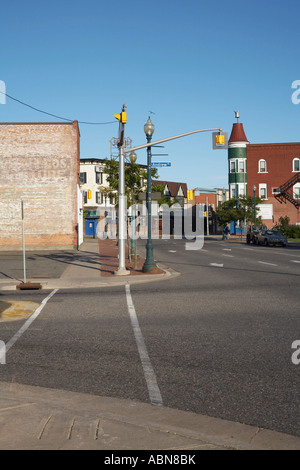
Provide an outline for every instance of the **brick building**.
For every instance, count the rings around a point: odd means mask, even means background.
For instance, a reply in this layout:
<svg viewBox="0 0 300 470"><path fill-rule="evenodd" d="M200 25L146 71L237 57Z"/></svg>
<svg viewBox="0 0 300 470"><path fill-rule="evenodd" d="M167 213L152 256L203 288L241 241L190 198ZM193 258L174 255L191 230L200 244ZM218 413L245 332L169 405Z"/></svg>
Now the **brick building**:
<svg viewBox="0 0 300 470"><path fill-rule="evenodd" d="M229 187L231 197L247 194L253 196L255 187L255 195L260 197L263 201L258 207L263 222L269 229L277 223L280 217L288 216L292 225L300 223L299 207L300 203L300 143L285 143L251 144L246 137L243 124L238 122L233 124L231 135L228 143Z"/></svg>
<svg viewBox="0 0 300 470"><path fill-rule="evenodd" d="M22 226L21 203L23 200L25 236L26 249L61 249L77 247L82 243L82 198L79 186L79 163L80 159L79 150L80 135L77 121L70 123L0 123L0 250L15 250L22 249Z"/></svg>
<svg viewBox="0 0 300 470"><path fill-rule="evenodd" d="M200 188L196 187L193 192L194 200L194 204L198 204L202 205L204 210L206 210L206 205L208 202L209 211L215 211L218 207L221 204L229 199L229 190L224 188L216 188L212 189Z"/></svg>
<svg viewBox="0 0 300 470"><path fill-rule="evenodd" d="M290 225L300 224L300 214L298 209L300 202L300 143L279 143L277 144L252 144L247 147L248 181L248 193L253 195L253 186L256 186L256 194L263 199L263 204L260 205L260 211L264 222L269 228L278 222L280 217L288 216L290 220Z"/></svg>

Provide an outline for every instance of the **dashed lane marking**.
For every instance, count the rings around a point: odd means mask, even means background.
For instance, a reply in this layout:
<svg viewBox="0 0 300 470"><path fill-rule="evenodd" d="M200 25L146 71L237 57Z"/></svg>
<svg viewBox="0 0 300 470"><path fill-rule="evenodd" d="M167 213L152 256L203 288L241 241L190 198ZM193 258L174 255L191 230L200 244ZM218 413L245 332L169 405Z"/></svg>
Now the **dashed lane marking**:
<svg viewBox="0 0 300 470"><path fill-rule="evenodd" d="M279 265L271 263L260 261L258 261L258 263L271 266L277 266Z"/></svg>
<svg viewBox="0 0 300 470"><path fill-rule="evenodd" d="M26 321L23 325L9 341L6 345L6 353L22 335L29 327L33 321L37 318L48 301L58 290L59 289L55 289L45 298L35 311Z"/></svg>
<svg viewBox="0 0 300 470"><path fill-rule="evenodd" d="M152 405L163 405L161 394L157 382L156 376L151 363L150 358L148 354L146 346L139 324L135 309L130 292L130 287L128 283L125 287L127 305L130 318L133 330L143 369L145 378L147 384L149 396Z"/></svg>

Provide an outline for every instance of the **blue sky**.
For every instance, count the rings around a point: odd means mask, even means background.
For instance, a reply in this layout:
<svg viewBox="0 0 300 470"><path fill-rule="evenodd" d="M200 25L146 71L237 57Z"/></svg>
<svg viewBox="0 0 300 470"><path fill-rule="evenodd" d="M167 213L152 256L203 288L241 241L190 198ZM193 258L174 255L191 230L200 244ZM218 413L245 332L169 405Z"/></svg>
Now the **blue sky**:
<svg viewBox="0 0 300 470"><path fill-rule="evenodd" d="M110 138L118 136L118 123L112 115L120 112L123 103L127 104L128 121L126 125L126 135L132 139L135 146L145 143L143 127L151 110L151 118L155 126L154 140L202 128L221 127L230 134L234 118L234 110L239 110L248 140L252 143L300 141L300 106L292 103L292 82L300 79L299 60L299 2L288 0L284 2L264 0L247 2L239 0L205 2L197 0L178 1L154 0L147 2L133 0L108 2L103 0L55 0L51 2L10 0L1 6L1 25L0 80L5 81L7 94L44 111L70 119L94 122L116 122L105 125L80 125L82 158L95 157L104 158L110 155ZM168 157L154 157L153 160L166 160L171 162L172 167L159 170L160 179L187 183L190 190L196 187L227 187L227 152L223 150L212 150L211 133L190 136L165 144L165 148L152 153L167 153ZM0 122L56 122L54 118L38 113L8 98L5 105L0 105ZM146 150L139 150L137 162L146 164Z"/></svg>

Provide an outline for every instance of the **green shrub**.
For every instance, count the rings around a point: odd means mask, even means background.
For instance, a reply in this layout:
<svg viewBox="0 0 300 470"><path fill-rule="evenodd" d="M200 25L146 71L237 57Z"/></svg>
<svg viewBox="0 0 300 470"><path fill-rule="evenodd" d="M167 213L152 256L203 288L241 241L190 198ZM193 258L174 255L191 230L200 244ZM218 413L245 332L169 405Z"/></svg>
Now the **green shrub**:
<svg viewBox="0 0 300 470"><path fill-rule="evenodd" d="M288 238L300 238L300 225L286 225L282 226L278 226L277 228Z"/></svg>

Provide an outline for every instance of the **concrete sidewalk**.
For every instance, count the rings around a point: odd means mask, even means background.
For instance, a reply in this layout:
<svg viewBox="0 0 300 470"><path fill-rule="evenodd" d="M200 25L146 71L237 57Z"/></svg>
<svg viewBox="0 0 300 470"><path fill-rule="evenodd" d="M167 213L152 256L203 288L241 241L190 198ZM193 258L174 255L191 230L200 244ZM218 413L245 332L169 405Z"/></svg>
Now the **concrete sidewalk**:
<svg viewBox="0 0 300 470"><path fill-rule="evenodd" d="M191 455L200 450L300 450L300 438L262 429L256 427L172 409L161 406L155 406L131 400L125 400L43 388L0 382L0 450L104 450L108 451L151 450L166 450Z"/></svg>
<svg viewBox="0 0 300 470"><path fill-rule="evenodd" d="M135 401L90 395L62 390L56 390L12 383L0 382L0 450L33 449L50 449L117 450L121 451L140 450L167 450L191 455L200 450L222 450L226 449L255 450L277 450L300 449L300 438L247 425L201 415ZM167 280L180 274L164 266L159 266L160 270L157 274L144 274L141 270L144 260L140 259L136 268L127 259L127 268L131 273L127 276L116 276L114 273L118 265L116 242L111 240L86 239L79 252L30 253L32 265L31 269L37 275L28 280L35 282L40 282L43 289L96 287L163 280ZM0 290L5 291L15 290L21 281L13 277L13 266L9 267L7 260L13 259L11 253L6 260L7 270L1 269ZM0 254L0 261L4 260L1 267L5 265L5 254ZM57 277L47 278L47 273L56 273ZM0 372L6 365L0 363ZM38 272L43 272L43 277L38 277Z"/></svg>
<svg viewBox="0 0 300 470"><path fill-rule="evenodd" d="M54 289L75 288L73 289L99 287L113 285L121 285L154 281L168 279L179 275L179 273L165 266L159 266L156 272L152 274L143 273L142 268L144 261L143 257L138 257L137 266L134 266L134 261L129 262L128 251L126 246L126 265L129 275L119 276L115 274L118 268L118 248L116 240L102 240L90 238L86 238L78 251L58 252L26 252L26 264L30 263L30 272L34 272L34 276L27 275L27 283L41 284L42 289ZM14 290L24 282L18 275L23 275L22 266L22 253L0 253L0 266L7 259L6 266L11 259L11 263L18 263L18 270L14 271L8 267L0 269L2 276L0 280L0 291L7 290Z"/></svg>

